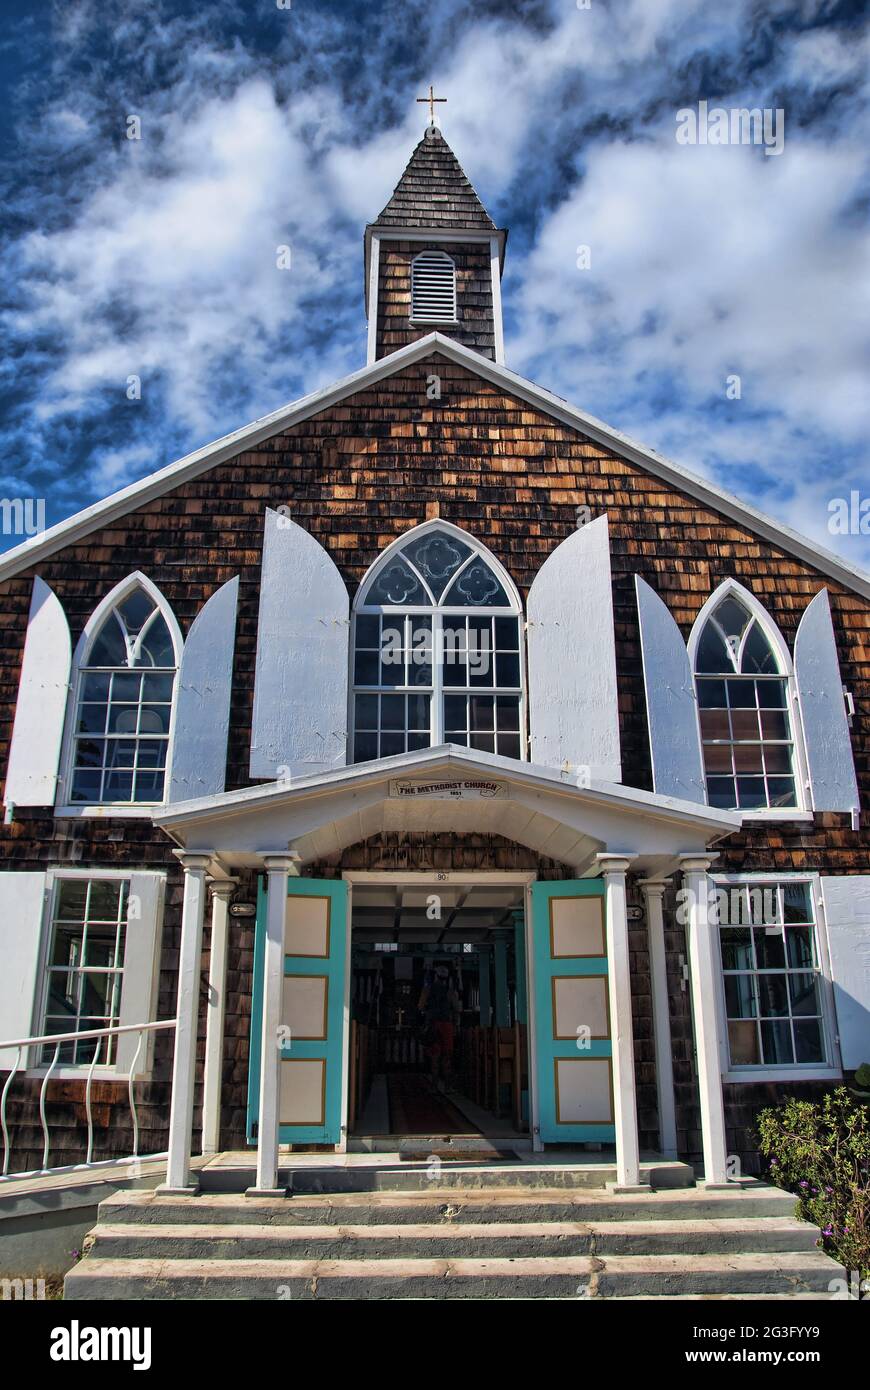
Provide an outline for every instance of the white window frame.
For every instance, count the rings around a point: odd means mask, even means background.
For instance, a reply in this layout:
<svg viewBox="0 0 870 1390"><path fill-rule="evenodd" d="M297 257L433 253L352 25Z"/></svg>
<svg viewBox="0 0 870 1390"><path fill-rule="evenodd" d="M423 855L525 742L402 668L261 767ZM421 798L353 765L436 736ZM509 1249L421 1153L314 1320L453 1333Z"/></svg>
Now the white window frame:
<svg viewBox="0 0 870 1390"><path fill-rule="evenodd" d="M68 880L96 879L131 882L136 869L90 868L51 868L47 870L37 967L37 978L31 1036L40 1036L44 1034L49 992L48 964L51 945L55 906L60 884ZM59 1063L52 1071L52 1079L83 1079L91 1073L90 1064ZM119 1071L115 1062L97 1062L92 1074L101 1079L121 1079L126 1074ZM25 1076L43 1077L49 1068L50 1062L26 1066ZM125 927L125 957L130 922ZM36 1054L49 1044L27 1050ZM123 998L124 965L121 970L121 989Z"/></svg>
<svg viewBox="0 0 870 1390"><path fill-rule="evenodd" d="M444 617L473 615L516 618L518 622L520 679L519 712L520 758L514 761L527 762L529 755L528 720L528 689L524 613L518 589L503 566L485 545L463 529L437 517L405 532L387 546L365 574L353 603L349 653L348 765L364 766L353 762L355 739L355 667L357 614L432 618L433 650L439 650L437 633L441 631ZM473 551L451 578L444 591L449 590L457 575L477 557L482 558L501 583L510 601L509 607L440 607L422 576L421 581L432 599L431 605L371 605L360 601L380 572L394 561L409 543L430 532L441 532L456 537ZM444 689L443 670L434 663L430 708L430 748L444 743L443 703L445 694L463 694L463 690ZM498 694L497 687L490 690L482 688L475 692L481 695ZM501 694L516 693L502 689Z"/></svg>
<svg viewBox="0 0 870 1390"><path fill-rule="evenodd" d="M55 817L74 818L148 819L154 806L165 804L170 783L177 709L178 682L184 643L180 628L169 603L154 583L137 570L121 581L101 600L88 619L74 651L61 755L55 810ZM164 779L164 798L158 802L114 802L74 803L67 800L67 789L71 786L75 747L75 727L83 679L88 673L86 665L87 658L108 614L136 588L142 588L159 608L171 635L175 656L175 673Z"/></svg>
<svg viewBox="0 0 870 1390"><path fill-rule="evenodd" d="M455 260L446 252L439 248L422 249L412 258L410 267L411 283L411 298L410 321L411 325L433 324L448 327L456 326L458 322L457 279L457 270ZM452 294L452 317L415 312L415 279L417 263L425 258L436 258L450 266Z"/></svg>
<svg viewBox="0 0 870 1390"><path fill-rule="evenodd" d="M697 733L702 758L704 801L708 805L707 776L697 690L698 674L696 670L697 649L707 621L726 597L731 594L750 611L769 640L780 665L780 673L786 682L786 696L793 751L793 769L797 804L793 807L752 808L741 812L744 822L769 821L813 822L813 814L810 801L808 764L805 749L796 678L791 654L779 628L762 603L747 589L733 578L728 578L713 591L699 612L691 630L687 647L692 675Z"/></svg>
<svg viewBox="0 0 870 1390"><path fill-rule="evenodd" d="M764 873L710 874L710 880L714 887L737 887L743 885L771 886L792 883L806 883L810 885L810 893L814 909L823 1038L827 1061L823 1063L802 1063L733 1067L730 1061L725 990L718 925L710 928L716 932L716 954L718 983L716 1000L722 1079L727 1084L749 1084L761 1082L837 1081L843 1076L839 1052L832 973L820 873L816 870L799 873Z"/></svg>

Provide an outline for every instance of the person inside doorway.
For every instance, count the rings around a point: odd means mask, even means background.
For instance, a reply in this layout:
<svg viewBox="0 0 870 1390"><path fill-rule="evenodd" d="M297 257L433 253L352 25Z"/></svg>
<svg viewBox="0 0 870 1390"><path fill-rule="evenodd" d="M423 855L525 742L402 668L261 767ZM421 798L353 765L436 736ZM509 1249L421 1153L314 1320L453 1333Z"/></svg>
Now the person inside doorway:
<svg viewBox="0 0 870 1390"><path fill-rule="evenodd" d="M436 1089L443 1091L452 1083L456 1027L456 1021L461 1008L461 1000L451 979L449 967L445 962L439 962L431 973L426 976L418 1004L425 1023L424 1040L430 1059L430 1073Z"/></svg>

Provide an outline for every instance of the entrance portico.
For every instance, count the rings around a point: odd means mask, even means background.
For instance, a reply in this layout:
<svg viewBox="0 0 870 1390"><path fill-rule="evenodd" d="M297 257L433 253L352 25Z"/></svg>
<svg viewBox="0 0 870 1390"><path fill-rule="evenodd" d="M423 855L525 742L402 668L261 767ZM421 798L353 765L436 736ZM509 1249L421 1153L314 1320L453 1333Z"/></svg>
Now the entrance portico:
<svg viewBox="0 0 870 1390"><path fill-rule="evenodd" d="M257 1191L276 1189L282 1105L290 1104L303 1076L323 1087L322 1116L332 1102L326 1085L341 1090L341 1132L322 1131L340 1149L346 1142L347 1005L327 1022L326 997L343 982L335 934L318 967L320 948L306 943L300 931L347 933L349 920L336 893L352 887L307 878L306 867L381 833L422 831L496 834L567 866L575 878L562 881L555 910L547 893L549 932L529 886L525 914L529 977L530 1109L534 1145L579 1138L587 1095L575 1095L578 1077L609 1076L618 1186L634 1188L640 1179L626 886L629 874L654 885L685 870L692 963L691 987L697 1050L706 1178L716 1183L726 1180L726 1155L717 1041L716 989L705 896L711 845L740 826L740 816L602 781L579 787L565 774L490 754L446 746L174 805L153 818L178 845L185 874L181 959L192 968L180 971L178 1010L180 1036L188 1040L177 1055L166 1186L175 1190L189 1186L193 1101L193 1066L201 941L206 903L204 870L217 885L251 869L267 875L268 891L257 967L262 973L258 1033ZM323 989L323 1035L295 1030L295 1050L281 1009L291 980L309 1012L316 987ZM667 1029L668 1006L662 969L651 971L657 1047L661 1056ZM224 1017L221 995L208 1015L207 1057L219 1056ZM598 931L583 901L603 904L600 945L588 944ZM214 1062L206 1095L209 1137L214 1135ZM324 930L310 903L330 897ZM221 928L227 895L218 890L211 898ZM659 912L648 920L658 944ZM672 1146L662 1115L662 1147ZM539 986L546 974L549 994L535 988L536 970Z"/></svg>

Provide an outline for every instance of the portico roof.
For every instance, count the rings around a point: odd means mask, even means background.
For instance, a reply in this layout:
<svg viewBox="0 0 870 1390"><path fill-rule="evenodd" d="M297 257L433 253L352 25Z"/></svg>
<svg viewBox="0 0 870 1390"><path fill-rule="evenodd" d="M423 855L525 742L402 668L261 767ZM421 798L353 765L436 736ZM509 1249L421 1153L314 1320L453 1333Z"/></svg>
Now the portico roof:
<svg viewBox="0 0 870 1390"><path fill-rule="evenodd" d="M599 780L582 787L560 771L448 744L409 754L398 755L293 780L259 785L171 805L154 813L153 821L187 852L210 853L226 869L261 866L264 853L293 849L304 865L380 833L439 832L497 834L570 866L580 875L597 872L596 854L606 852L635 856L635 868L649 875L673 871L681 854L699 852L741 827L740 814Z"/></svg>

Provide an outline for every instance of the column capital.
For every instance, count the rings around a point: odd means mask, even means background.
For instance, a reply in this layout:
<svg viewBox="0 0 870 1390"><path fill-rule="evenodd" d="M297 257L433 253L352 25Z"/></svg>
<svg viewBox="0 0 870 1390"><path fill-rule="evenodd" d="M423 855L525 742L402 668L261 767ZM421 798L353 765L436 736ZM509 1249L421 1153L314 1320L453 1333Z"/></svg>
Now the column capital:
<svg viewBox="0 0 870 1390"><path fill-rule="evenodd" d="M635 852L617 853L604 852L596 854L596 859L605 877L612 875L624 875L629 869L632 863L638 856Z"/></svg>
<svg viewBox="0 0 870 1390"><path fill-rule="evenodd" d="M172 851L186 873L198 871L206 872L213 859L213 852L207 851L193 852L177 849Z"/></svg>
<svg viewBox="0 0 870 1390"><path fill-rule="evenodd" d="M266 850L260 851L267 872L284 872L289 873L297 866L301 859L300 854L296 851L285 850Z"/></svg>
<svg viewBox="0 0 870 1390"><path fill-rule="evenodd" d="M231 879L211 879L208 886L212 898L229 899L237 889L239 883L238 879L233 878Z"/></svg>
<svg viewBox="0 0 870 1390"><path fill-rule="evenodd" d="M643 892L645 897L656 897L661 898L671 883L671 877L651 877L649 878L641 878L637 881Z"/></svg>
<svg viewBox="0 0 870 1390"><path fill-rule="evenodd" d="M681 872L686 873L707 873L715 861L720 857L718 853L707 854L699 852L682 854L678 856Z"/></svg>

